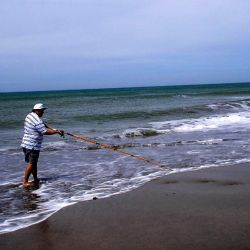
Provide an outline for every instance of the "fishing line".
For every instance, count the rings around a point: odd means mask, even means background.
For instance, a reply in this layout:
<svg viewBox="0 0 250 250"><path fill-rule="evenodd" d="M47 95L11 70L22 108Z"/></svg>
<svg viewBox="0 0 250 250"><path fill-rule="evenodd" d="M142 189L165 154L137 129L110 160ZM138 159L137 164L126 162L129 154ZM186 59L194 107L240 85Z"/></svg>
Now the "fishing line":
<svg viewBox="0 0 250 250"><path fill-rule="evenodd" d="M119 148L118 146L113 146L108 144L100 143L92 139L84 137L77 135L75 135L67 132L64 134L66 134L80 140L94 144L101 147L112 151L116 151L122 154L124 154L132 157L137 159L148 163L158 167L165 170L166 169L172 170L172 169L156 161L149 159L147 159L141 156L133 154L129 152Z"/></svg>

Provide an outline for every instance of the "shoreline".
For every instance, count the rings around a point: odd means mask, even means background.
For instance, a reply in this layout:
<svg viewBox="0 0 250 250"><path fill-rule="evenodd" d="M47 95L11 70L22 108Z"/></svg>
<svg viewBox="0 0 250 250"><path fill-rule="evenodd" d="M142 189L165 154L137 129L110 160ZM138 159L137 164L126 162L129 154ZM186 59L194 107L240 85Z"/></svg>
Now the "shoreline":
<svg viewBox="0 0 250 250"><path fill-rule="evenodd" d="M132 191L102 199L80 202L61 209L45 220L22 229L0 235L0 245L5 249L127 249L250 249L250 163L244 163L231 166L214 167L192 171L171 174L155 179Z"/></svg>
<svg viewBox="0 0 250 250"><path fill-rule="evenodd" d="M32 226L42 222L46 220L62 209L82 202L88 202L94 200L111 198L111 197L127 193L135 190L156 179L162 178L167 176L169 175L178 174L200 170L205 169L217 167L223 167L223 165L221 166L212 166L206 167L208 166L196 168L179 169L175 171L167 173L164 174L166 175L157 175L152 178L144 183L140 185L129 190L124 191L120 191L116 193L113 193L109 195L102 197L98 197L94 195L91 199L75 201L76 202L71 202L67 205L63 206L56 210L48 214L43 218L35 222L21 226L18 226L13 230L6 231L0 232L0 235L5 234L12 233ZM6 185L17 186L22 186L22 182L19 182L15 184L11 183L6 183Z"/></svg>

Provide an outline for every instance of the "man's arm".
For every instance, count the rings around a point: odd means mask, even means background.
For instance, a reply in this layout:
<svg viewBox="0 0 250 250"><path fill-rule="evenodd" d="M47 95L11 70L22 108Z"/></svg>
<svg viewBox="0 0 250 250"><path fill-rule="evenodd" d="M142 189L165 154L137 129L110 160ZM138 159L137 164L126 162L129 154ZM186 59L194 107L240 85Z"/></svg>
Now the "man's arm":
<svg viewBox="0 0 250 250"><path fill-rule="evenodd" d="M59 130L57 129L51 128L46 124L44 122L44 124L47 129L47 131L43 134L47 135L60 134L62 137L64 135L64 131L63 130Z"/></svg>
<svg viewBox="0 0 250 250"><path fill-rule="evenodd" d="M48 128L46 132L43 134L48 135L58 134L63 135L64 133L64 131L62 130Z"/></svg>

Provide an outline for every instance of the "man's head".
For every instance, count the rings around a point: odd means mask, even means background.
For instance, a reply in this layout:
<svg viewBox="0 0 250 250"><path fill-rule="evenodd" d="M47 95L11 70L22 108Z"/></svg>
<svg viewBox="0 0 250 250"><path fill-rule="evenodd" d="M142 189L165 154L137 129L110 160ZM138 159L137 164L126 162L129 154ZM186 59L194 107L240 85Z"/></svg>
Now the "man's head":
<svg viewBox="0 0 250 250"><path fill-rule="evenodd" d="M45 109L47 108L41 103L37 103L39 104L35 104L32 110L34 112L40 117L42 117Z"/></svg>

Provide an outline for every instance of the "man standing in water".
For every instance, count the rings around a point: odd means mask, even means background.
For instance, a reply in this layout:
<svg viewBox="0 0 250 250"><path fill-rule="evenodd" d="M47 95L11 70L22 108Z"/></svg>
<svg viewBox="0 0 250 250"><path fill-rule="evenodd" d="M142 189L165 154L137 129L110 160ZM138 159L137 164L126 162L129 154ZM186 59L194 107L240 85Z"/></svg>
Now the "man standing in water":
<svg viewBox="0 0 250 250"><path fill-rule="evenodd" d="M39 103L34 106L32 112L27 115L25 119L24 126L24 134L21 146L23 150L25 156L25 160L27 164L26 166L23 184L23 186L29 186L30 184L28 181L31 173L34 179L34 183L39 183L39 180L37 176L37 164L41 147L43 136L44 135L60 134L62 136L65 131L56 129L50 128L43 122L41 118L43 115L46 108L45 108L43 104Z"/></svg>

